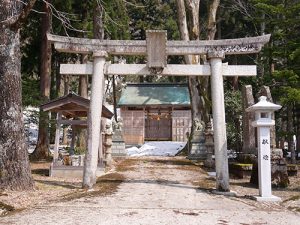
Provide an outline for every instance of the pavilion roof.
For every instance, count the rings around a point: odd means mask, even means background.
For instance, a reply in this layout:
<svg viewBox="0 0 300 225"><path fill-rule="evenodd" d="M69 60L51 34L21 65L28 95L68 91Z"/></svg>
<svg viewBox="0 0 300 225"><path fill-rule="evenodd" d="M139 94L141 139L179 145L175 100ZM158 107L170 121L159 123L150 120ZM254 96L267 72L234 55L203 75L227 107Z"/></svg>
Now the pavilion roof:
<svg viewBox="0 0 300 225"><path fill-rule="evenodd" d="M70 93L64 96L50 101L46 103L41 105L41 109L44 111L58 112L62 112L63 115L69 118L74 117L87 117L88 109L89 111L90 100L80 96L74 93ZM103 105L102 108L102 117L108 118L112 118L113 114L108 108Z"/></svg>
<svg viewBox="0 0 300 225"><path fill-rule="evenodd" d="M118 103L119 106L130 106L145 105L143 106L150 105L173 105L190 106L190 99L188 87L186 84L172 84L168 83L168 84L162 83L164 84L156 83L144 83L140 84L127 84L126 88L122 92L121 98Z"/></svg>

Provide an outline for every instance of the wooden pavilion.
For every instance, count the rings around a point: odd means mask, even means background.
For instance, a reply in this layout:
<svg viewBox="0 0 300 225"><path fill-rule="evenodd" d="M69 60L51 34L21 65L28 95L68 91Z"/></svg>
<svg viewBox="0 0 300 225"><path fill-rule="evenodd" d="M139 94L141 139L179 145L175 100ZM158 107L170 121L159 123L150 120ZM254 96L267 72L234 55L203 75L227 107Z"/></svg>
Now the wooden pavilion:
<svg viewBox="0 0 300 225"><path fill-rule="evenodd" d="M169 141L187 141L187 132L190 132L191 124L191 108L188 88L186 84L171 84L143 83L141 84L127 84L126 88L122 91L121 97L118 104L123 122L123 135L126 145L139 145L144 143L144 141L154 140Z"/></svg>
<svg viewBox="0 0 300 225"><path fill-rule="evenodd" d="M45 111L56 112L57 114L55 141L53 163L49 173L53 176L65 176L82 177L83 165L81 165L75 168L58 165L58 155L59 141L61 125L71 125L72 131L72 139L70 149L73 150L75 143L75 129L80 128L87 128L87 118L90 105L90 100L73 93L69 93L69 94L59 98L52 100L40 106L41 110ZM102 118L111 119L113 115L113 113L103 105L102 108Z"/></svg>

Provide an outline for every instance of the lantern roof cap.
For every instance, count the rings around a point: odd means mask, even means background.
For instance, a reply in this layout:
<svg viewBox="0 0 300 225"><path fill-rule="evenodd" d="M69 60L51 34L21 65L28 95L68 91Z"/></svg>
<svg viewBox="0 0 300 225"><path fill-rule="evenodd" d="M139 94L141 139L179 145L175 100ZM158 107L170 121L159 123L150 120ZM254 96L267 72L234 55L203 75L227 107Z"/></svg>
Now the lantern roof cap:
<svg viewBox="0 0 300 225"><path fill-rule="evenodd" d="M246 109L246 112L260 111L264 111L264 112L268 111L270 112L278 110L282 108L282 106L280 105L275 104L268 101L266 96L263 96L259 97L259 102L251 106Z"/></svg>

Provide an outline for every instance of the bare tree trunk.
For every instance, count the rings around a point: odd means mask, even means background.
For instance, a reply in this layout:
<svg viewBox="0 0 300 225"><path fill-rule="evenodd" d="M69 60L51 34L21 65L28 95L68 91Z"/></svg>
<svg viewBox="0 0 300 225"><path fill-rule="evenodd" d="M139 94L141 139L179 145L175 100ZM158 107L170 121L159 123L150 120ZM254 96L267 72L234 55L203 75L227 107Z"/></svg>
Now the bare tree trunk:
<svg viewBox="0 0 300 225"><path fill-rule="evenodd" d="M115 76L113 76L112 79L113 95L113 102L114 110L113 108L114 112L114 118L115 122L118 122L117 113L117 102L116 97L117 99L116 94L116 85Z"/></svg>
<svg viewBox="0 0 300 225"><path fill-rule="evenodd" d="M187 0L188 7L191 11L191 26L192 34L193 35L189 35L188 23L186 9L184 0L177 0L178 23L180 32L181 40L190 40L190 36L195 40L199 40L199 8L200 0L195 1ZM202 115L203 104L198 104L203 102L198 87L199 85L197 76L190 76L188 81L191 101L192 115L192 120L199 119L199 121L203 120ZM185 60L186 64L199 64L199 57L193 56L185 56ZM193 127L192 131L190 139L192 138L193 132Z"/></svg>
<svg viewBox="0 0 300 225"><path fill-rule="evenodd" d="M287 107L287 117L288 135L288 151L291 152L291 163L294 164L296 163L296 155L295 148L293 140L294 129L293 118L293 104L290 103Z"/></svg>
<svg viewBox="0 0 300 225"><path fill-rule="evenodd" d="M220 3L220 0L213 0L211 4L210 5L209 9L208 22L207 28L208 32L207 37L208 40L213 40L215 39L215 35L217 31L217 23L216 19L217 15L217 11Z"/></svg>
<svg viewBox="0 0 300 225"><path fill-rule="evenodd" d="M19 190L33 189L34 185L31 175L27 149L25 141L22 107L21 76L20 32L20 27L24 21L35 1L30 1L26 7L22 9L23 4L18 1L1 1L0 4L0 44L1 48L0 55L0 137L0 190L8 189Z"/></svg>
<svg viewBox="0 0 300 225"><path fill-rule="evenodd" d="M77 139L77 145L81 150L83 149L87 149L87 129L85 128L83 129L73 129L74 132L76 132L78 138ZM81 75L83 76L79 76L79 88L78 92L80 96L84 98L88 98L88 87L89 83L88 82L89 80L87 75ZM82 5L81 16L81 21L83 22L83 26L86 26L87 24L88 6L88 2L84 2L86 3ZM81 63L87 63L88 59L88 55L81 55ZM86 38L86 34L84 32L82 36L84 38ZM83 27L83 30L87 30L87 27Z"/></svg>
<svg viewBox="0 0 300 225"><path fill-rule="evenodd" d="M61 91L63 86L62 83L62 77L59 70L60 68L60 64L59 59L58 57L54 57L53 60L54 61L53 64L52 64L55 71L55 76L56 80L55 78L56 85L55 83L56 92L56 96L58 97L62 96L62 91ZM53 69L52 70L53 72Z"/></svg>
<svg viewBox="0 0 300 225"><path fill-rule="evenodd" d="M44 2L44 10L45 14L43 14L42 21L42 33L41 56L40 79L40 89L43 103L49 101L50 97L50 93L51 81L50 77L51 71L51 43L48 42L46 34L50 32L51 26L51 17L50 6ZM46 159L49 155L49 136L48 132L49 122L49 116L47 112L40 111L39 124L39 128L37 145L34 152L32 154L32 159ZM49 3L52 0L48 0Z"/></svg>
<svg viewBox="0 0 300 225"><path fill-rule="evenodd" d="M281 136L279 142L279 148L284 149L284 144L286 140L286 135L285 135L287 132L287 122L286 117L287 119L286 112L286 107L283 107L281 111L281 115L282 115L280 122L281 133L285 134Z"/></svg>
<svg viewBox="0 0 300 225"><path fill-rule="evenodd" d="M297 157L296 155L297 159L299 159L298 154L299 156L300 148L300 104L296 104L295 107L295 111L294 109L295 115L294 114L296 121L296 147L297 153L296 151Z"/></svg>
<svg viewBox="0 0 300 225"><path fill-rule="evenodd" d="M200 0L181 0L177 0L178 23L181 37L182 40L199 40L200 31L199 18L199 12ZM189 76L189 88L191 101L192 115L192 120L198 119L207 123L209 120L209 116L210 108L211 104L209 99L209 80L207 77L203 77ZM210 6L210 10L208 21L208 30L207 39L210 40L214 39L216 32L216 14L219 4L220 0L214 0ZM196 56L185 56L185 62L188 64L200 64L200 59ZM187 12L185 2L189 11L189 23L188 25ZM190 138L191 141L193 134L193 127Z"/></svg>
<svg viewBox="0 0 300 225"><path fill-rule="evenodd" d="M81 97L88 98L88 75L81 75L79 78L79 94Z"/></svg>
<svg viewBox="0 0 300 225"><path fill-rule="evenodd" d="M93 24L93 34L95 39L98 39L103 40L104 38L104 33L103 16L103 12L104 14L103 8L100 4L100 0L99 3L97 0L97 4L94 9Z"/></svg>
<svg viewBox="0 0 300 225"><path fill-rule="evenodd" d="M69 76L67 75L66 74L63 78L64 82L63 83L63 91L64 95L67 95L69 93L70 89L70 85ZM67 145L68 143L68 128L66 127L63 128L63 133L62 144Z"/></svg>
<svg viewBox="0 0 300 225"><path fill-rule="evenodd" d="M79 94L81 97L88 98L88 75L81 75L79 78ZM86 149L87 145L86 141L87 139L87 129L77 129L76 132L78 136L78 146L82 149ZM82 59L81 61L82 63L86 63L88 60L88 55L82 55Z"/></svg>
<svg viewBox="0 0 300 225"><path fill-rule="evenodd" d="M239 89L239 84L238 80L239 82L239 78L240 77L236 76L232 78L232 84L233 90L238 91ZM234 59L234 63L232 64L237 65L238 64L237 60L237 56L235 54Z"/></svg>
<svg viewBox="0 0 300 225"><path fill-rule="evenodd" d="M217 22L216 20L217 16L217 12L220 2L220 0L213 0L210 5L209 10L207 28L208 33L207 34L207 40L214 40L216 35L217 29ZM209 93L211 93L209 90L209 77L200 77L200 85L201 95L203 99L203 110L204 108L203 115L204 115L203 119L205 123L209 122L209 114L211 106L210 98Z"/></svg>
<svg viewBox="0 0 300 225"><path fill-rule="evenodd" d="M297 159L299 159L300 147L300 137L299 126L298 128L298 132L296 138L296 147L297 153L296 151L297 157L296 155Z"/></svg>
<svg viewBox="0 0 300 225"><path fill-rule="evenodd" d="M88 75L83 75L79 77L79 94L81 97L88 98ZM83 22L84 26L87 24L87 16L88 12L87 5L85 5L81 11L81 21ZM88 59L88 55L82 55L81 58L81 63L87 63ZM82 36L83 36L85 39L86 35L84 32ZM85 30L87 30L87 27L82 28Z"/></svg>

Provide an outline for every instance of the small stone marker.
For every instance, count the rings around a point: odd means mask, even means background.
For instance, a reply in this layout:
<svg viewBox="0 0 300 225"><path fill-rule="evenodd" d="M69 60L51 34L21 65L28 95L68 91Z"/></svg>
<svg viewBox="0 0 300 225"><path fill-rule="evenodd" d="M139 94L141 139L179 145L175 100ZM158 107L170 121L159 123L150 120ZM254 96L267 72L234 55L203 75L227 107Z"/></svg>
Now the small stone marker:
<svg viewBox="0 0 300 225"><path fill-rule="evenodd" d="M106 125L105 138L104 144L105 148L105 165L107 166L111 166L113 162L112 155L112 148L111 150L112 144L112 139L113 133L111 129L110 130L110 125L108 124Z"/></svg>
<svg viewBox="0 0 300 225"><path fill-rule="evenodd" d="M207 155L206 151L205 140L204 132L205 128L205 124L197 119L196 119L193 121L194 133L193 137L191 141L191 146L189 150L189 151L188 159L194 160L201 159L206 159Z"/></svg>
<svg viewBox="0 0 300 225"><path fill-rule="evenodd" d="M115 157L125 157L126 155L126 148L122 132L122 128L123 124L121 119L121 117L117 123L113 123L113 128L114 132L112 138L112 156Z"/></svg>
<svg viewBox="0 0 300 225"><path fill-rule="evenodd" d="M271 118L274 111L278 110L282 107L267 101L267 97L261 96L258 103L246 109L247 112L255 112L255 120L252 124L252 126L257 127L258 152L258 159L259 181L259 196L253 197L258 201L281 201L280 198L272 195L271 182L271 166L270 143L270 128L275 125L275 121Z"/></svg>
<svg viewBox="0 0 300 225"><path fill-rule="evenodd" d="M208 122L207 125L206 129L204 135L205 133L205 145L207 153L207 157L204 163L205 166L210 168L214 168L215 163L213 157L212 157L214 153L214 148L213 133L212 126L211 122Z"/></svg>

